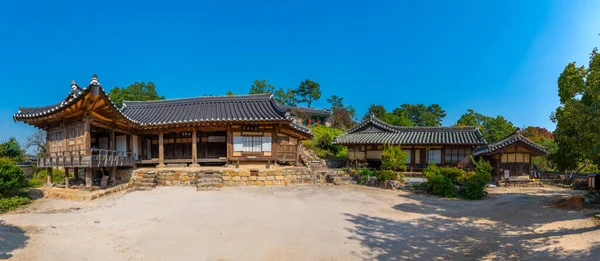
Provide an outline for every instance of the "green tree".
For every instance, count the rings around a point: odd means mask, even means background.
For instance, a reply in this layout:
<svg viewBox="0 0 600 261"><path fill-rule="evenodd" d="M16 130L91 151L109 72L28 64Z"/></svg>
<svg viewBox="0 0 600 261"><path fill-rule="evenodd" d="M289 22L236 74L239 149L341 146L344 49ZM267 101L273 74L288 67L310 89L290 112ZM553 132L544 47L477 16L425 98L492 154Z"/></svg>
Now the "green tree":
<svg viewBox="0 0 600 261"><path fill-rule="evenodd" d="M484 123L487 119L488 117L481 114L477 113L472 109L467 109L467 113L463 114L457 122L456 125L459 126L473 126L482 127Z"/></svg>
<svg viewBox="0 0 600 261"><path fill-rule="evenodd" d="M331 108L330 110L332 114L330 117L330 121L332 125L332 127L342 129L344 130L352 127L355 125L354 120L356 114L355 109L351 106L345 106L343 102L343 98L336 95L332 95L331 98L327 98L326 101L330 104Z"/></svg>
<svg viewBox="0 0 600 261"><path fill-rule="evenodd" d="M470 108L467 112L460 117L455 126L475 126L479 128L482 134L488 142L492 143L500 140L506 137L512 133L516 128L512 122L506 120L503 116L491 117L480 114L471 109Z"/></svg>
<svg viewBox="0 0 600 261"><path fill-rule="evenodd" d="M552 121L557 124L553 134L557 147L557 152L550 155L551 160L555 163L558 170L575 170L571 173L578 171L590 163L600 165L600 56L596 47L590 54L588 67L577 67L575 62L569 63L565 68L558 79L558 95L560 99L560 105L551 116Z"/></svg>
<svg viewBox="0 0 600 261"><path fill-rule="evenodd" d="M344 108L343 99L343 98L336 95L332 95L331 97L326 99L327 103L329 103L331 107L332 111L334 109L337 109Z"/></svg>
<svg viewBox="0 0 600 261"><path fill-rule="evenodd" d="M408 161L408 154L399 146L389 145L385 144L382 153L382 167L385 169L395 171L406 171L406 166L409 162Z"/></svg>
<svg viewBox="0 0 600 261"><path fill-rule="evenodd" d="M227 92L226 95L227 96L235 96L239 95L235 93L231 90Z"/></svg>
<svg viewBox="0 0 600 261"><path fill-rule="evenodd" d="M540 145L545 147L547 151L547 155L551 155L556 153L557 147L553 137L552 133L545 128L542 127L528 126L521 131L521 134L532 141ZM553 162L549 159L549 156L539 156L537 157L533 157L531 160L532 165L537 169L542 170L554 170L555 166Z"/></svg>
<svg viewBox="0 0 600 261"><path fill-rule="evenodd" d="M316 101L320 99L321 95L320 85L316 82L309 80L311 79L306 79L305 81L301 82L299 86L294 92L297 98L298 103L299 102L306 102L308 107L310 108L313 101Z"/></svg>
<svg viewBox="0 0 600 261"><path fill-rule="evenodd" d="M434 104L427 106L423 104L418 104L414 105L410 104L403 104L392 112L400 117L404 115L409 118L412 122L414 126L441 126L442 122L446 115L446 113L439 104Z"/></svg>
<svg viewBox="0 0 600 261"><path fill-rule="evenodd" d="M25 183L25 178L22 169L17 166L11 161L7 159L0 159L0 198L5 197L11 196L15 192L23 187Z"/></svg>
<svg viewBox="0 0 600 261"><path fill-rule="evenodd" d="M134 82L134 83L124 88L116 86L109 91L108 95L115 105L120 108L122 107L124 101L141 101L160 100L164 100L165 97L158 94L156 90L155 84L152 82L144 83L146 82Z"/></svg>
<svg viewBox="0 0 600 261"><path fill-rule="evenodd" d="M378 118L381 119L382 119L387 112L387 111L383 105L375 104L371 104L366 114L364 115L363 120L369 119L371 115L373 115Z"/></svg>
<svg viewBox="0 0 600 261"><path fill-rule="evenodd" d="M295 97L295 93L294 90L290 89L284 90L283 88L279 88L274 94L274 98L279 104L289 106L296 106L298 101Z"/></svg>
<svg viewBox="0 0 600 261"><path fill-rule="evenodd" d="M11 159L17 162L23 161L24 157L24 154L19 143L15 137L11 137L6 141L2 143L0 143L0 157L10 158Z"/></svg>
<svg viewBox="0 0 600 261"><path fill-rule="evenodd" d="M489 118L484 122L483 127L482 133L488 142L495 142L500 140L506 137L515 131L516 127L511 122L506 120L503 116L498 116L495 118Z"/></svg>
<svg viewBox="0 0 600 261"><path fill-rule="evenodd" d="M388 112L383 105L371 104L367 112L363 118L363 120L369 119L370 116L373 115L382 121L392 125L399 126L413 126L413 124L407 116L403 114L396 115L396 114Z"/></svg>
<svg viewBox="0 0 600 261"><path fill-rule="evenodd" d="M251 85L250 89L249 94L254 94L269 93L273 93L275 89L275 88L272 84L268 83L267 82L264 78L263 80L254 80L254 83Z"/></svg>

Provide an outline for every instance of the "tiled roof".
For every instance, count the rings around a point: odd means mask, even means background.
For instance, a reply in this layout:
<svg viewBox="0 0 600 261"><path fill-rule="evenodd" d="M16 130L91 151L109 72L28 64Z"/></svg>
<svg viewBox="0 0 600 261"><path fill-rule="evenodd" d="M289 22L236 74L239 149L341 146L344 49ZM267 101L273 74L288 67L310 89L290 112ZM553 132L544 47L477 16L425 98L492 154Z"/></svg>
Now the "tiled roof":
<svg viewBox="0 0 600 261"><path fill-rule="evenodd" d="M290 110L293 116L297 111L311 114L316 115L327 117L328 117L332 114L329 111L324 109L308 108L296 106L281 106L283 107L287 110Z"/></svg>
<svg viewBox="0 0 600 261"><path fill-rule="evenodd" d="M214 96L180 99L138 102L126 101L121 111L117 108L98 83L96 75L94 76L88 87L82 89L72 82L72 89L62 102L48 106L29 108L21 107L13 117L15 121L22 121L50 115L67 108L82 99L91 91L93 86L97 86L101 95L108 100L110 105L117 111L118 115L132 122L139 127L169 124L203 122L244 122L259 121L286 122L293 129L312 136L310 130L293 122L286 108L275 101L270 94L245 95L241 96Z"/></svg>
<svg viewBox="0 0 600 261"><path fill-rule="evenodd" d="M156 125L176 123L209 122L222 121L220 122L275 121L292 121L288 115L286 118L286 110L281 106L276 103L270 94L255 94L257 95L203 97L169 100L134 102L125 102L121 111L124 115L142 123L142 125Z"/></svg>
<svg viewBox="0 0 600 261"><path fill-rule="evenodd" d="M546 148L537 144L523 136L519 128L517 128L513 133L500 141L477 148L474 151L474 156L486 155L487 154L492 154L499 150L519 142L527 145L535 150L540 154L545 155L546 153Z"/></svg>
<svg viewBox="0 0 600 261"><path fill-rule="evenodd" d="M335 138L334 144L382 144L405 145L484 145L486 142L477 127L408 127L394 126L383 122L372 116L371 118L343 134Z"/></svg>

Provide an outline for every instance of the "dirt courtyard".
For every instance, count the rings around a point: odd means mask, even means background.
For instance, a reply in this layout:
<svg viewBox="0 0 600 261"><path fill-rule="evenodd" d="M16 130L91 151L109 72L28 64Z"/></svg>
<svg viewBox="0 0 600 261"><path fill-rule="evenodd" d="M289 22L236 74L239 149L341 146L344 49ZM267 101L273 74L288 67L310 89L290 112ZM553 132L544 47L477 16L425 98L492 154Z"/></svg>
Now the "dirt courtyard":
<svg viewBox="0 0 600 261"><path fill-rule="evenodd" d="M450 200L426 195L356 186L318 186L309 185L282 187L232 187L216 191L198 192L192 187L159 187L154 190L118 194L90 202L79 202L43 199L15 213L0 215L0 259L25 260L377 260L597 260L600 255L600 230L588 211L569 211L548 206L557 198L578 192L554 189L491 189L489 198L480 201Z"/></svg>

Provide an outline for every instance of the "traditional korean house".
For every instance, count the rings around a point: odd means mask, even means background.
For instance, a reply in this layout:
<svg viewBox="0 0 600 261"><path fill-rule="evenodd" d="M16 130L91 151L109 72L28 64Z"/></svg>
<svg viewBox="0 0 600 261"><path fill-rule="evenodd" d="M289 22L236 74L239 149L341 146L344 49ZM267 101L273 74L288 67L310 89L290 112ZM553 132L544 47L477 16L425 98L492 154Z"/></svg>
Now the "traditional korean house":
<svg viewBox="0 0 600 261"><path fill-rule="evenodd" d="M330 111L323 109L312 108L308 108L292 106L283 106L288 110L289 110L291 114L294 118L294 122L300 125L307 127L312 127L318 124L329 126L329 119L331 115Z"/></svg>
<svg viewBox="0 0 600 261"><path fill-rule="evenodd" d="M22 108L13 116L15 121L23 122L45 130L47 134L47 151L38 158L38 167L51 169L57 167L65 168L66 171L84 169L86 173L86 185L92 185L92 172L107 171L111 173L110 180L115 181L115 168L122 166L149 165L161 168L169 164L183 164L192 166L213 163L238 165L245 162L256 162L267 165L276 162L296 162L298 158L298 141L312 137L308 129L293 122L290 111L277 103L270 94L235 96L203 97L169 100L137 102L125 102L121 110L114 105L94 75L87 87L83 88L72 82L70 91L65 99L53 105L31 108Z"/></svg>
<svg viewBox="0 0 600 261"><path fill-rule="evenodd" d="M508 177L515 176L528 176L531 172L531 161L532 157L546 155L546 149L523 136L521 133L520 129L517 128L513 133L500 141L477 148L474 152L475 157L482 157L490 162L493 167L492 178L495 182L503 181L508 175Z"/></svg>
<svg viewBox="0 0 600 261"><path fill-rule="evenodd" d="M477 127L408 127L394 126L381 121L374 116L335 138L334 144L344 145L348 146L348 157L350 162L357 161L367 161L371 167L378 167L381 163L381 158L384 145L399 145L409 156L409 171L421 171L430 162L443 166L451 166L466 167L470 161L470 156L477 147L487 144Z"/></svg>

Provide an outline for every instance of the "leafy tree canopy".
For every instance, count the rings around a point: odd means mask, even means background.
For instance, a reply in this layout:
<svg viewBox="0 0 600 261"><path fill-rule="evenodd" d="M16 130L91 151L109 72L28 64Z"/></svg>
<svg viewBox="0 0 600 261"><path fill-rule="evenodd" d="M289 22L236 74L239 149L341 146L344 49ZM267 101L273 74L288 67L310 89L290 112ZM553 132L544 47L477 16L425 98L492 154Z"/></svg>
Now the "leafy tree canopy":
<svg viewBox="0 0 600 261"><path fill-rule="evenodd" d="M320 99L321 95L320 85L316 82L313 81L309 79L304 80L306 81L301 82L298 88L294 92L297 98L298 103L299 102L303 102L307 103L307 107L311 107L312 102Z"/></svg>
<svg viewBox="0 0 600 261"><path fill-rule="evenodd" d="M371 114L372 114L380 120L389 124L399 126L413 126L412 122L406 115L402 114L398 115L387 111L383 105L371 104L367 112L363 118L364 121L369 118Z"/></svg>
<svg viewBox="0 0 600 261"><path fill-rule="evenodd" d="M398 108L394 109L393 113L401 118L403 114L410 119L414 126L441 126L442 122L446 115L446 113L439 104L434 104L427 106L423 104L403 104Z"/></svg>
<svg viewBox="0 0 600 261"><path fill-rule="evenodd" d="M19 143L15 137L11 137L10 139L4 142L0 143L0 157L10 158L17 162L23 161L24 157L24 154Z"/></svg>
<svg viewBox="0 0 600 261"><path fill-rule="evenodd" d="M158 94L156 90L153 82L134 82L134 83L124 88L116 86L109 91L108 95L117 107L121 108L123 104L123 101L142 101L159 100L163 100L166 98Z"/></svg>
<svg viewBox="0 0 600 261"><path fill-rule="evenodd" d="M577 66L575 62L568 64L558 79L558 95L560 99L560 105L551 116L552 121L557 124L553 134L557 147L556 153L550 155L551 159L557 166L557 170L574 170L578 168L584 163L600 164L600 56L596 47L590 55L588 68Z"/></svg>
<svg viewBox="0 0 600 261"><path fill-rule="evenodd" d="M296 106L298 101L295 97L295 93L294 90L290 89L284 90L283 88L279 88L274 94L274 98L279 104L289 106Z"/></svg>
<svg viewBox="0 0 600 261"><path fill-rule="evenodd" d="M262 80L254 80L254 82L250 88L249 94L255 94L268 93L272 93L275 91L275 87L264 79Z"/></svg>
<svg viewBox="0 0 600 261"><path fill-rule="evenodd" d="M460 117L455 126L478 126L482 134L486 139L490 143L498 141L504 138L512 133L516 128L513 123L505 119L503 116L491 117L480 114L471 109L470 108L467 112Z"/></svg>
<svg viewBox="0 0 600 261"><path fill-rule="evenodd" d="M356 114L355 109L351 106L345 106L343 102L343 98L336 95L333 95L325 100L331 105L331 110L332 114L330 120L332 127L345 130L350 128L355 125L354 119Z"/></svg>

